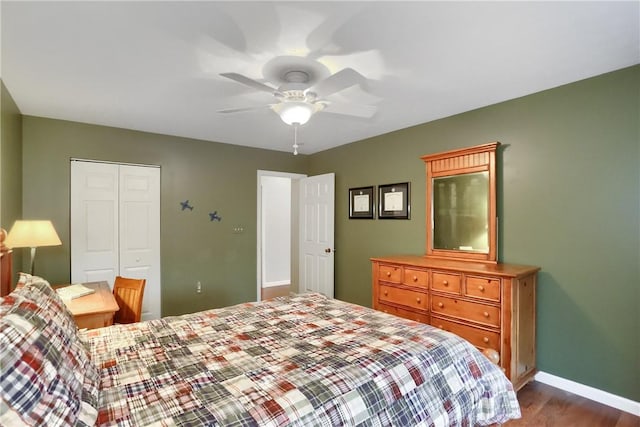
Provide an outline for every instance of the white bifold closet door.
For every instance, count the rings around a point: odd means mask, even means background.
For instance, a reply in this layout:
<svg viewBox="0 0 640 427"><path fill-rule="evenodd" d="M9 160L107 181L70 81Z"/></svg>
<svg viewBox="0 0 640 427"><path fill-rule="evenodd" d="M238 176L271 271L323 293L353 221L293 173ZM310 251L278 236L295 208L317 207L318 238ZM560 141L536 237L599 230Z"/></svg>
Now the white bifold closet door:
<svg viewBox="0 0 640 427"><path fill-rule="evenodd" d="M161 317L160 244L160 167L129 165L76 160L71 160L71 204L70 208L71 256L71 283L99 281L107 281L111 287L116 276L146 279L142 313L142 321Z"/></svg>

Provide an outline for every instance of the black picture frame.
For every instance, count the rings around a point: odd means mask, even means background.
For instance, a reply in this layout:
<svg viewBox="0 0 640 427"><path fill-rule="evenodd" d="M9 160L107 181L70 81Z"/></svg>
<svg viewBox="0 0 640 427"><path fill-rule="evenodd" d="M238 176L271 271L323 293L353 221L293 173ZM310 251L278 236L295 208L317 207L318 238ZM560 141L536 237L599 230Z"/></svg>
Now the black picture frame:
<svg viewBox="0 0 640 427"><path fill-rule="evenodd" d="M349 219L373 219L374 217L375 195L374 186L365 187L349 188Z"/></svg>
<svg viewBox="0 0 640 427"><path fill-rule="evenodd" d="M378 200L379 205L378 214L378 219L410 219L410 208L411 204L410 199L410 182L403 182L405 183L400 183L381 185L377 188L379 189Z"/></svg>

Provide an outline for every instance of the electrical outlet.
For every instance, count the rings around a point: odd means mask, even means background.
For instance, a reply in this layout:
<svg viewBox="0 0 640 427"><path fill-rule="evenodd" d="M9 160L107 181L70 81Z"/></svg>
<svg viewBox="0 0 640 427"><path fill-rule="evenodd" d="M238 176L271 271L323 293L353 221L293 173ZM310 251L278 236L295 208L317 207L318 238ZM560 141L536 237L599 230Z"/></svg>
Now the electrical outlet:
<svg viewBox="0 0 640 427"><path fill-rule="evenodd" d="M196 293L202 293L202 286L200 281L197 281L196 286Z"/></svg>

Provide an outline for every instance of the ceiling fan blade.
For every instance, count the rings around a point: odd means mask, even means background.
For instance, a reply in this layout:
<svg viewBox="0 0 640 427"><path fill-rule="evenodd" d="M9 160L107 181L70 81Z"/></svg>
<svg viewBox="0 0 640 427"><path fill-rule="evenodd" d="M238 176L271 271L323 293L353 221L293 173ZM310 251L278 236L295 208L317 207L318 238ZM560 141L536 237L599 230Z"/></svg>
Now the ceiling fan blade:
<svg viewBox="0 0 640 427"><path fill-rule="evenodd" d="M223 114L230 113L235 113L252 111L261 110L265 109L270 108L270 105L263 105L265 106L253 107L245 107L228 109L222 110L218 110L217 113L225 113Z"/></svg>
<svg viewBox="0 0 640 427"><path fill-rule="evenodd" d="M323 111L323 112L336 114L353 116L363 118L370 118L374 116L377 111L377 107L370 105L356 104L344 103L332 102L327 104Z"/></svg>
<svg viewBox="0 0 640 427"><path fill-rule="evenodd" d="M366 78L352 68L346 68L338 72L317 83L317 84L309 89L309 91L314 92L320 99L364 81Z"/></svg>
<svg viewBox="0 0 640 427"><path fill-rule="evenodd" d="M227 78L254 88L259 90L268 92L273 94L280 93L277 89L237 73L221 73L220 75Z"/></svg>
<svg viewBox="0 0 640 427"><path fill-rule="evenodd" d="M353 24L357 18L366 20L368 5L363 2L341 2L339 14L331 14L324 17L323 21L312 30L308 32L305 42L310 51L307 57L317 59L326 55L346 55L360 50L360 46L354 46L352 34L354 28L358 28L359 23ZM365 18L362 17L364 13Z"/></svg>

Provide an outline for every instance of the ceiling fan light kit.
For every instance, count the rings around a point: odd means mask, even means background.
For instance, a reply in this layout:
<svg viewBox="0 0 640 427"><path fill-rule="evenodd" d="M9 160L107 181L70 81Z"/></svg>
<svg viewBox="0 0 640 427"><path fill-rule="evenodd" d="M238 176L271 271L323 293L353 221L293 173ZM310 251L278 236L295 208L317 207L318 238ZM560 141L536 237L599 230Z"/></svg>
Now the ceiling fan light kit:
<svg viewBox="0 0 640 427"><path fill-rule="evenodd" d="M278 113L283 122L289 125L297 124L300 125L304 125L316 111L313 105L308 103L305 101L289 101L274 105L273 109Z"/></svg>

